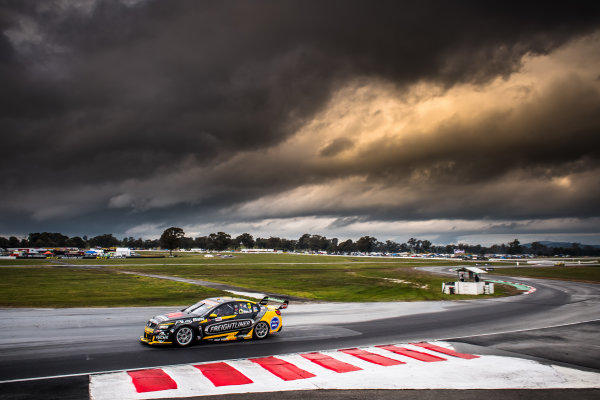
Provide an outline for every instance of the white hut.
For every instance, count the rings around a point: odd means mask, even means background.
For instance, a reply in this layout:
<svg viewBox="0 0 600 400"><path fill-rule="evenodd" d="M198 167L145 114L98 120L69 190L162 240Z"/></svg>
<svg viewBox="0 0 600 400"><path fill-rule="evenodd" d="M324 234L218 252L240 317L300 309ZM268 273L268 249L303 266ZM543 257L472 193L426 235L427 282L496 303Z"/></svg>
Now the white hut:
<svg viewBox="0 0 600 400"><path fill-rule="evenodd" d="M454 269L457 273L457 281L453 282L444 282L442 288L443 293L452 294L479 295L480 294L494 294L494 287L492 282L485 282L480 279L480 274L487 274L487 272L479 268L468 266Z"/></svg>

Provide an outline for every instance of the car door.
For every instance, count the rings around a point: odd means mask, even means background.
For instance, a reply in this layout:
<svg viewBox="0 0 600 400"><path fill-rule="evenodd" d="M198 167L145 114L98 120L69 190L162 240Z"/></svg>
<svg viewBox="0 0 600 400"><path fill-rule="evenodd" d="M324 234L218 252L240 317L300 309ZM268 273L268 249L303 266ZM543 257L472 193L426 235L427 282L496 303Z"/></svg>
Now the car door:
<svg viewBox="0 0 600 400"><path fill-rule="evenodd" d="M249 301L237 301L234 305L234 310L237 314L236 318L238 322L238 326L239 332L238 336L242 336L248 334L253 326L255 322L254 320L257 314L260 309L256 305Z"/></svg>
<svg viewBox="0 0 600 400"><path fill-rule="evenodd" d="M204 335L209 336L220 334L226 332L222 332L223 328L223 322L225 322L229 319L235 317L233 310L233 308L230 303L220 305L212 310L207 318L208 320L204 328Z"/></svg>
<svg viewBox="0 0 600 400"><path fill-rule="evenodd" d="M205 335L209 336L225 334L238 331L250 327L252 324L252 319L240 318L238 302L231 302L222 305L214 309L211 313L212 317L209 316L209 320L205 328Z"/></svg>

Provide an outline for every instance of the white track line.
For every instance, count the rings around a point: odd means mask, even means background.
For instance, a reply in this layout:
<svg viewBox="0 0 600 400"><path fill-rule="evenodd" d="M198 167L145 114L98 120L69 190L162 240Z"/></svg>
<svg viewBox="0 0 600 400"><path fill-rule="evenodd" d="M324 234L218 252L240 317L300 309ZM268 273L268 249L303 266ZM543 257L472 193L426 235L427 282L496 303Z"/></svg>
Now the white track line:
<svg viewBox="0 0 600 400"><path fill-rule="evenodd" d="M436 339L434 340L447 341L457 339L469 338L474 337L487 336L501 334L505 334L523 332L538 330L545 329L555 328L580 324L600 321L600 319L591 319L593 320L588 320L577 322L568 323L541 327L522 329L509 331L503 331L491 333L480 334L464 336L452 337L446 338Z"/></svg>

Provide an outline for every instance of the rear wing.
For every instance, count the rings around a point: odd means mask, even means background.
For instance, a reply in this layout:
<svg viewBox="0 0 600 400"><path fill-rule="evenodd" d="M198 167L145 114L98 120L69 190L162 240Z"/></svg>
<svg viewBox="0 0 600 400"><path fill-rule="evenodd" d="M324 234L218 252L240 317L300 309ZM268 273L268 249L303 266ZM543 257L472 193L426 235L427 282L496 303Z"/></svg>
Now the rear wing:
<svg viewBox="0 0 600 400"><path fill-rule="evenodd" d="M278 303L282 304L277 308L280 309L285 309L288 307L289 301L267 296L266 296L258 303L262 305L266 305L270 302Z"/></svg>

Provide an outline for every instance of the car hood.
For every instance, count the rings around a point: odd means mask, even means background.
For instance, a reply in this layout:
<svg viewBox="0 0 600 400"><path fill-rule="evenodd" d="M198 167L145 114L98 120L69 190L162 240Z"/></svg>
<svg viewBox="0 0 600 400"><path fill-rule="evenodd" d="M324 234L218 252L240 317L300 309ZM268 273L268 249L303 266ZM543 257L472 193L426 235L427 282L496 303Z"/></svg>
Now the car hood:
<svg viewBox="0 0 600 400"><path fill-rule="evenodd" d="M178 312L173 312L168 314L155 316L149 321L159 324L159 323L170 322L183 319L199 318L203 316L197 314L191 313L187 313L180 311L176 311Z"/></svg>

